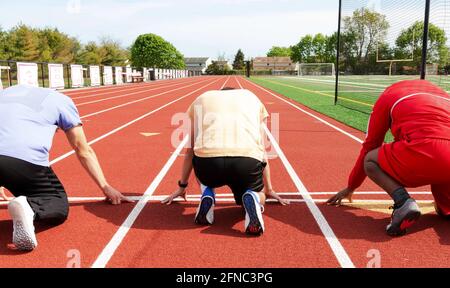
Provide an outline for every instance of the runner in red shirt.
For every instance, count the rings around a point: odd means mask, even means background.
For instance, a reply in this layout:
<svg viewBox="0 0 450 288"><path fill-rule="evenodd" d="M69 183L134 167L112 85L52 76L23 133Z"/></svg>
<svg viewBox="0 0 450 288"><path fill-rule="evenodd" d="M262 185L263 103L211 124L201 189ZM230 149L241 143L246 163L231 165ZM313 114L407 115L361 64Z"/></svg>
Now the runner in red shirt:
<svg viewBox="0 0 450 288"><path fill-rule="evenodd" d="M387 192L393 199L395 203L391 222L387 227L387 233L392 236L404 235L407 229L417 221L420 216L420 211L418 206L405 189L405 187L418 187L430 184L435 201L437 212L443 216L450 216L450 96L440 88L425 80L401 81L388 88L380 97L374 107L369 123L367 136L356 164L349 178L348 187L329 199L327 203L331 205L340 205L343 199L351 200L353 193L363 182L367 176ZM395 139L393 143L384 144L385 135L390 128Z"/></svg>

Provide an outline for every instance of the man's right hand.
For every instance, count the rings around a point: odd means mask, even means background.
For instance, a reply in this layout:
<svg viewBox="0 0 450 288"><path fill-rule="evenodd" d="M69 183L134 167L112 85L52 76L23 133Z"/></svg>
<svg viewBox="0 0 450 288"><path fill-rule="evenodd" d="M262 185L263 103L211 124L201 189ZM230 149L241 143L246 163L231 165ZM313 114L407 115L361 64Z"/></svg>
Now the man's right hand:
<svg viewBox="0 0 450 288"><path fill-rule="evenodd" d="M352 198L354 191L354 190L349 188L345 188L332 197L326 202L328 205L337 206L341 206L341 203L343 199L348 199L351 204L353 202Z"/></svg>
<svg viewBox="0 0 450 288"><path fill-rule="evenodd" d="M178 190L171 195L165 199L161 201L162 204L171 205L174 200L179 197L181 197L185 200L183 201L187 201L186 196L186 189L180 187Z"/></svg>
<svg viewBox="0 0 450 288"><path fill-rule="evenodd" d="M119 191L112 187L108 185L103 190L104 193L107 198L107 202L108 201L113 205L119 205L125 202L131 203L136 202L127 197L121 194Z"/></svg>

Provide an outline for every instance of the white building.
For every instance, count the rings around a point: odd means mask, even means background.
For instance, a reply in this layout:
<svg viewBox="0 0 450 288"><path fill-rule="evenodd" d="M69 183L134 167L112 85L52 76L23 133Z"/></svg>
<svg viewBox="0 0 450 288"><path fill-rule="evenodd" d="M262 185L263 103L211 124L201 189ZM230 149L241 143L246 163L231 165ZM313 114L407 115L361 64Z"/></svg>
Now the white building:
<svg viewBox="0 0 450 288"><path fill-rule="evenodd" d="M200 72L203 74L205 73L208 66L212 64L212 59L209 57L188 57L190 58L185 58L186 70L196 72Z"/></svg>

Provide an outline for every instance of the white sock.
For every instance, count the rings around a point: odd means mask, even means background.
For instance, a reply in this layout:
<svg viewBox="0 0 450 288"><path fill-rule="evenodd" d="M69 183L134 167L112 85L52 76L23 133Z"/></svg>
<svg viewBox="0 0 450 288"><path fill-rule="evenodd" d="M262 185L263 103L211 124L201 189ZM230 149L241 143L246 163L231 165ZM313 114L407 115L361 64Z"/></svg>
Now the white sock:
<svg viewBox="0 0 450 288"><path fill-rule="evenodd" d="M256 198L258 203L261 205L261 201L260 197L258 193L253 191L250 191L255 197Z"/></svg>
<svg viewBox="0 0 450 288"><path fill-rule="evenodd" d="M202 195L203 195L205 191L208 187L202 184L200 184L201 188L201 191Z"/></svg>
<svg viewBox="0 0 450 288"><path fill-rule="evenodd" d="M206 189L209 188L212 192L214 195L215 197L215 190L209 187L202 184L200 184L201 188L201 192L203 196L204 194Z"/></svg>

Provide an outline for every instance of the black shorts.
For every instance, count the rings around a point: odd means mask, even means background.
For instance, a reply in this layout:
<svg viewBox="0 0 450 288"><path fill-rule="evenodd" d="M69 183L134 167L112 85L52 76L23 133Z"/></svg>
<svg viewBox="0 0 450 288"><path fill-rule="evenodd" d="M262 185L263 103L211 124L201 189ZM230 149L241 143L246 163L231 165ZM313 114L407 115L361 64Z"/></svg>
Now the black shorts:
<svg viewBox="0 0 450 288"><path fill-rule="evenodd" d="M264 189L263 174L266 164L266 163L247 157L225 157L203 158L194 156L193 161L193 165L196 176L200 183L211 188L218 188L224 186L228 186L232 191L237 204L242 206L242 195L249 190L256 192L260 192Z"/></svg>
<svg viewBox="0 0 450 288"><path fill-rule="evenodd" d="M28 202L35 213L35 220L55 225L60 224L66 220L68 216L69 205L67 195L63 186L53 171L50 167L39 166L19 159L0 155L0 187L3 186L9 190L15 197L23 196L27 197Z"/></svg>

